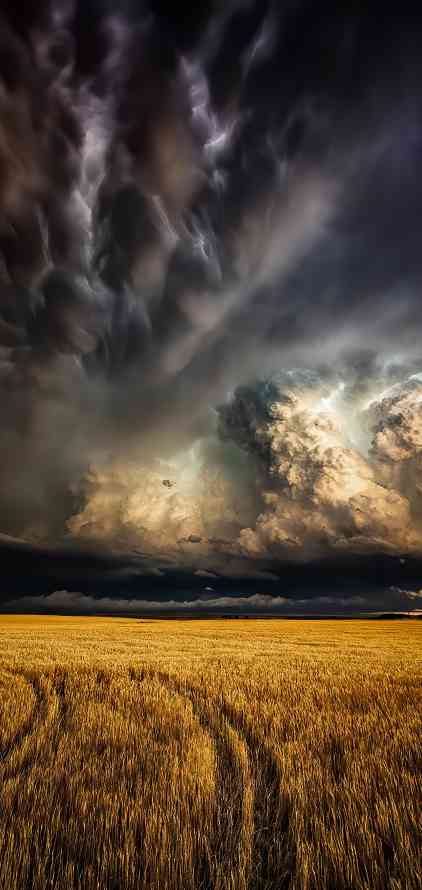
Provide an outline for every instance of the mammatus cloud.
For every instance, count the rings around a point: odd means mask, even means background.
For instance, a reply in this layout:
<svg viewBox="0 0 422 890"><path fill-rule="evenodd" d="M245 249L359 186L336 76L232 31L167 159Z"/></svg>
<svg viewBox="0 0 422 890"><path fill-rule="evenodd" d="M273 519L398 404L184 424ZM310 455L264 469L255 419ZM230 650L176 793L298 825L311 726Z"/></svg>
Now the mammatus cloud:
<svg viewBox="0 0 422 890"><path fill-rule="evenodd" d="M5 4L0 69L1 138L0 145L0 383L2 390L1 486L5 529L41 539L63 534L65 521L74 511L76 485L89 462L101 461L104 452L126 450L142 437L144 450L156 452L165 437L188 437L207 403L211 376L218 393L226 384L203 366L200 374L188 368L220 343L234 313L252 301L254 290L296 262L320 234L334 207L333 175L328 165L320 165L311 150L294 159L290 114L299 101L293 95L279 121L267 114L257 130L260 103L247 101L249 87L275 40L267 38L266 12L236 10L238 5L183 34L168 27L161 14L145 8L139 14L123 2L115 11L92 14L92 7L50 0L30 14ZM242 63L237 77L225 58L235 19L240 15L243 36L238 47ZM202 397L192 402L182 377L184 373L202 388Z"/></svg>
<svg viewBox="0 0 422 890"><path fill-rule="evenodd" d="M421 545L420 372L420 156L422 137L419 103L421 80L420 49L413 21L383 11L374 33L374 10L336 9L329 3L283 5L233 2L178 16L157 5L72 3L45 0L30 10L17 2L3 4L0 45L0 527L32 541L89 540L145 550L150 556L201 571L238 573L262 559L257 571L271 571L272 560L331 552L419 552Z"/></svg>

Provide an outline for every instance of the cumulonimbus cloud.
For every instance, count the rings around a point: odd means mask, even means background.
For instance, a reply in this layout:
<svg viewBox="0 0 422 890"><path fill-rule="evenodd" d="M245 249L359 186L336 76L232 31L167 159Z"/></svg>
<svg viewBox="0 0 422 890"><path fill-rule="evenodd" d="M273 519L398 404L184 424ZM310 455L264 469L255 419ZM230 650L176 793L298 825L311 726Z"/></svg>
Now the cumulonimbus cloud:
<svg viewBox="0 0 422 890"><path fill-rule="evenodd" d="M134 546L139 540L150 554L170 553L182 563L218 570L243 560L292 558L307 559L331 554L384 552L418 554L422 548L421 475L421 416L422 382L416 373L398 384L380 373L360 384L355 371L343 378L302 371L282 373L271 380L239 389L219 410L219 439L202 440L190 454L163 465L118 464L92 474L87 484L85 508L68 522L71 534L90 540L123 541ZM395 369L401 380L406 372Z"/></svg>
<svg viewBox="0 0 422 890"><path fill-rule="evenodd" d="M417 376L368 399L351 399L346 380L320 386L315 377L295 380L293 374L290 386L272 384L265 390L261 387L261 402L256 400L256 390L240 390L231 405L223 409L222 416L226 434L236 438L238 417L242 419L239 431L239 444L256 454L266 469L267 481L263 495L265 505L253 528L242 529L239 540L244 550L252 556L297 553L300 557L338 551L375 552L420 552L422 547L420 484L421 411L422 384Z"/></svg>
<svg viewBox="0 0 422 890"><path fill-rule="evenodd" d="M417 30L404 14L400 23L384 9L375 41L371 9L333 10L332 4L297 3L290 8L234 2L184 16L123 2L93 14L91 3L46 0L30 9L17 1L2 6L0 58L0 509L1 529L37 541L87 538L138 547L200 570L237 572L249 561L328 552L385 550L413 552L420 550L420 416L417 372L421 370L419 221L422 198L419 170L422 135L419 108L421 69ZM276 378L280 368L295 369L294 382ZM266 394L250 380L271 379ZM219 433L214 412L223 402ZM358 364L345 361L360 348ZM396 366L387 381L381 368Z"/></svg>

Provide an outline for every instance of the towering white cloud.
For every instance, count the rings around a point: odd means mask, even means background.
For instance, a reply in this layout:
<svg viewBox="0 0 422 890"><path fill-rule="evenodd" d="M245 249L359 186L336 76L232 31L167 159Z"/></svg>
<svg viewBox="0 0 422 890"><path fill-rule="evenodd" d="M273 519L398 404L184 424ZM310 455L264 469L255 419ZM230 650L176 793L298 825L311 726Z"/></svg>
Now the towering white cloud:
<svg viewBox="0 0 422 890"><path fill-rule="evenodd" d="M374 378L362 388L352 376L335 379L312 372L295 371L282 374L272 380L240 389L220 409L220 443L214 434L167 461L116 463L92 471L85 484L85 507L67 523L72 535L143 548L154 556L168 555L190 564L224 567L230 560L295 558L306 559L335 552L421 552L422 546L421 473L421 414L422 382L414 377L385 389L385 380Z"/></svg>
<svg viewBox="0 0 422 890"><path fill-rule="evenodd" d="M351 402L345 381L320 389L312 378L310 385L297 384L272 391L261 418L256 410L256 403L247 391L238 393L250 438L247 447L260 453L267 469L267 484L263 492L264 508L253 527L243 529L239 538L240 545L249 556L295 554L306 557L334 550L373 551L421 551L422 533L420 495L420 445L422 384L415 379L394 388L391 396L375 397L367 410ZM369 433L371 443L368 451L358 448L354 441L364 442ZM233 408L225 409L223 416L240 409L235 400ZM236 424L229 423L230 433L236 436ZM245 424L238 440L244 443Z"/></svg>

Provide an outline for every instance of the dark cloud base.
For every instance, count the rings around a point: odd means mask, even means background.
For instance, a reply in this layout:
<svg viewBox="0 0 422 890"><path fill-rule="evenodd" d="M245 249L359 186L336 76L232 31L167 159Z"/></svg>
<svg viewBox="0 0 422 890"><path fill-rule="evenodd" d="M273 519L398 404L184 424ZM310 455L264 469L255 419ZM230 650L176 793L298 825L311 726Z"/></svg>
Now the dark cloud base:
<svg viewBox="0 0 422 890"><path fill-rule="evenodd" d="M209 577L181 571L163 572L159 575L147 574L139 559L133 556L65 549L43 549L12 541L1 544L2 580L0 596L0 611L38 611L37 598L50 596L63 589L81 591L70 604L57 598L43 604L50 611L113 612L113 601L117 604L115 611L144 612L177 612L177 603L181 603L181 612L201 614L218 611L263 612L329 613L346 611L355 613L378 610L407 610L419 608L419 598L411 592L419 590L422 573L422 560L398 558L385 555L337 560L321 560L301 565L285 562L271 566L272 573L278 572L272 579ZM106 597L107 607L102 609L101 604ZM121 600L127 605L122 610Z"/></svg>

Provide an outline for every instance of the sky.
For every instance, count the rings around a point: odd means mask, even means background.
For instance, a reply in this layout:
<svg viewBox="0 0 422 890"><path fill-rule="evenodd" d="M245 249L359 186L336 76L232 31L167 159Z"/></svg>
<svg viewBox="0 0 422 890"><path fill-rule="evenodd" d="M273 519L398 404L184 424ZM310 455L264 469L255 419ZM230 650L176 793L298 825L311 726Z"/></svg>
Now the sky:
<svg viewBox="0 0 422 890"><path fill-rule="evenodd" d="M215 0L200 4L96 0L44 0L34 5L4 0L0 15L0 550L3 568L0 607L9 610L168 612L337 613L384 610L416 611L422 602L422 444L421 251L422 183L418 168L422 148L420 20L403 5L399 13L374 0L368 4Z"/></svg>

